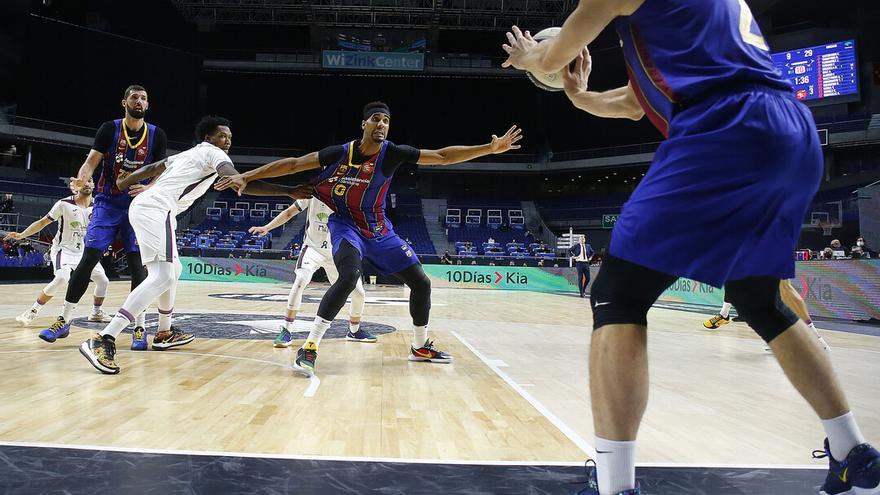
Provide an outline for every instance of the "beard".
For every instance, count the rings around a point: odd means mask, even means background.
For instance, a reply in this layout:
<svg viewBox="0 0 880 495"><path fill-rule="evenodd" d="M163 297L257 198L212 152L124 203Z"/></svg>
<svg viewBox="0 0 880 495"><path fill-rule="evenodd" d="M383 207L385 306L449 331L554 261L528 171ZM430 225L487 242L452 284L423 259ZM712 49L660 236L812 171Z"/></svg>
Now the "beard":
<svg viewBox="0 0 880 495"><path fill-rule="evenodd" d="M133 109L126 107L126 113L130 116L137 119L143 119L145 114L145 110Z"/></svg>

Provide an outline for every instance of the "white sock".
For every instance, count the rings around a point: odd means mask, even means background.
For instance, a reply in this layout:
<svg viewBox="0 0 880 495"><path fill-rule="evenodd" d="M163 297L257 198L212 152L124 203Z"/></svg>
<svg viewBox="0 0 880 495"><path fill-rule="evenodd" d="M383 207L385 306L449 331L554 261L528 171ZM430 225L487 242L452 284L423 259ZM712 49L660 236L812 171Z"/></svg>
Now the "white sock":
<svg viewBox="0 0 880 495"><path fill-rule="evenodd" d="M415 349L418 349L424 346L427 340L427 325L423 326L414 326L413 333L412 347Z"/></svg>
<svg viewBox="0 0 880 495"><path fill-rule="evenodd" d="M285 316L283 325L283 328L289 332L291 331L291 328L295 320L295 316L293 317L289 317Z"/></svg>
<svg viewBox="0 0 880 495"><path fill-rule="evenodd" d="M104 330L100 332L100 336L109 335L117 339L119 335L129 324L130 320L119 311L105 328Z"/></svg>
<svg viewBox="0 0 880 495"><path fill-rule="evenodd" d="M843 461L851 450L858 445L865 442L865 440L856 422L852 413L850 412L832 419L822 420L822 424L829 442L832 457L838 461Z"/></svg>
<svg viewBox="0 0 880 495"><path fill-rule="evenodd" d="M65 300L63 307L63 311L61 315L66 323L72 318L73 314L76 309L77 305L76 303L71 303Z"/></svg>
<svg viewBox="0 0 880 495"><path fill-rule="evenodd" d="M355 323L351 322L350 321L349 330L353 335L359 331L360 323L360 322Z"/></svg>
<svg viewBox="0 0 880 495"><path fill-rule="evenodd" d="M96 313L101 311L102 307L101 305L94 304L93 307L93 312Z"/></svg>
<svg viewBox="0 0 880 495"><path fill-rule="evenodd" d="M318 316L316 316L314 320L313 326L311 330L307 339L307 342L313 342L318 347L325 333L329 328L333 320L326 320Z"/></svg>
<svg viewBox="0 0 880 495"><path fill-rule="evenodd" d="M171 326L172 318L172 310L165 312L163 310L159 310L159 314L158 325L157 331L169 331Z"/></svg>
<svg viewBox="0 0 880 495"><path fill-rule="evenodd" d="M731 308L731 303L725 302L724 302L719 314L726 319L729 317L729 312Z"/></svg>
<svg viewBox="0 0 880 495"><path fill-rule="evenodd" d="M38 302L40 301L35 301L35 302L31 308L30 311L35 314L39 313L43 306L44 305Z"/></svg>
<svg viewBox="0 0 880 495"><path fill-rule="evenodd" d="M141 327L145 328L145 311L143 311L137 315L135 321L135 326L137 327Z"/></svg>
<svg viewBox="0 0 880 495"><path fill-rule="evenodd" d="M604 495L612 495L627 490L634 489L636 485L635 478L635 441L614 441L596 437L597 464L597 478L599 485L599 494Z"/></svg>

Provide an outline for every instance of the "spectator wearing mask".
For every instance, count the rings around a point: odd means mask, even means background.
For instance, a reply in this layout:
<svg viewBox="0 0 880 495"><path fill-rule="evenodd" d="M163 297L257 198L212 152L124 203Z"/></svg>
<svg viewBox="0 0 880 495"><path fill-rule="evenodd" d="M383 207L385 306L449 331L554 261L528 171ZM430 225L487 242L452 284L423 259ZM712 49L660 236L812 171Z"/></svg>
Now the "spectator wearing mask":
<svg viewBox="0 0 880 495"><path fill-rule="evenodd" d="M866 244L863 237L859 237L856 242L856 246L859 247L862 253L862 257L867 258L871 258L876 257L876 253L871 250Z"/></svg>
<svg viewBox="0 0 880 495"><path fill-rule="evenodd" d="M830 244L834 257L834 259L841 259L845 258L849 255L838 239L833 239Z"/></svg>

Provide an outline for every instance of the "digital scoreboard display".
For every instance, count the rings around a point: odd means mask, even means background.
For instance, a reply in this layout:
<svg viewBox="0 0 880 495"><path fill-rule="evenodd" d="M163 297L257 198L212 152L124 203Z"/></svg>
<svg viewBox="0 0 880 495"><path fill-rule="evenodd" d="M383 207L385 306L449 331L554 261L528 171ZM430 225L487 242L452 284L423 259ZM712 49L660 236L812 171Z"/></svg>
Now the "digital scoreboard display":
<svg viewBox="0 0 880 495"><path fill-rule="evenodd" d="M815 100L837 96L858 95L858 64L854 40L847 40L838 42L770 54L775 65L794 87L796 98L800 100Z"/></svg>

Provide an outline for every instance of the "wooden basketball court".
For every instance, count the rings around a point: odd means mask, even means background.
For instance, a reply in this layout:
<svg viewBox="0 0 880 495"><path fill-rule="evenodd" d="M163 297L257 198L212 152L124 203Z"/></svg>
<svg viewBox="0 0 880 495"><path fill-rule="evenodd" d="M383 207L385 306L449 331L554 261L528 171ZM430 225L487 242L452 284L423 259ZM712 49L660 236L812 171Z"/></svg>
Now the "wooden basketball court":
<svg viewBox="0 0 880 495"><path fill-rule="evenodd" d="M439 347L456 358L449 366L406 361L411 333L404 288L369 286L364 320L396 327L376 344L362 344L327 337L321 345L317 365L318 380L310 380L289 369L295 349L273 349L270 339L284 308L288 287L283 285L180 282L175 309L180 326L199 335L199 328L218 329L236 319L258 318L260 333L238 333L232 338L199 338L190 345L167 351L131 352L127 333L118 338L120 375L108 376L96 372L76 350L92 330L74 326L69 337L49 345L36 337L57 315L62 295L51 301L31 327L20 327L13 318L30 306L43 284L7 285L0 307L0 444L45 445L240 454L458 462L581 463L590 456L593 435L587 381L587 363L591 318L587 301L567 295L507 291L434 289L430 332ZM639 439L639 462L657 465L763 465L826 466L809 455L824 439L820 423L786 380L772 355L744 324L732 323L711 334L701 327L705 314L655 308L650 315L651 397ZM880 338L871 335L823 330L856 416L867 438L880 441ZM128 282L112 282L105 309L114 312L128 294ZM311 319L326 286L311 285L300 315ZM87 293L77 313L84 317L91 302Z"/></svg>

